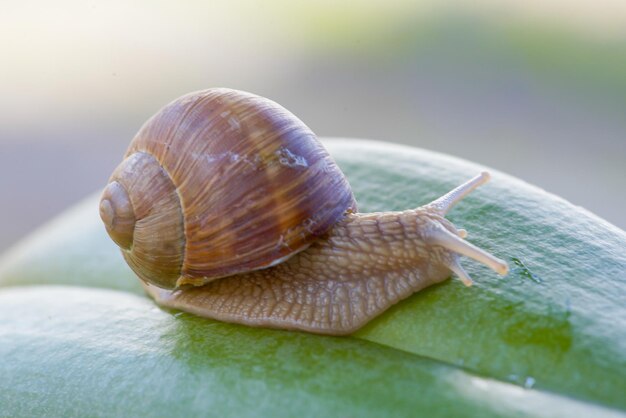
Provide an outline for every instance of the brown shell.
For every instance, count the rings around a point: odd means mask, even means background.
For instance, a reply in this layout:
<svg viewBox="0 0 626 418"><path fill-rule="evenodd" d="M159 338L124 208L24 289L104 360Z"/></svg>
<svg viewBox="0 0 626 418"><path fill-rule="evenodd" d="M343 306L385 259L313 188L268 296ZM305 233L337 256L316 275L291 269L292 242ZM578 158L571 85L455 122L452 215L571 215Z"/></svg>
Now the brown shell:
<svg viewBox="0 0 626 418"><path fill-rule="evenodd" d="M166 106L146 122L132 141L125 160L110 179L120 182L121 172L140 179L124 180L131 185L127 191L135 211L136 224L131 249L124 250L125 258L140 277L161 287L175 287L185 284L201 285L220 277L271 266L306 248L314 240L325 233L348 211L357 211L354 198L346 178L310 129L291 113L270 100L244 92L227 89L210 89L185 95ZM143 196L156 190L160 209L167 208L168 213L156 215L157 207L139 212L138 207L144 205ZM161 243L147 242L145 236L138 237L137 227L150 218L150 230ZM163 221L172 240L154 230ZM145 179L157 173L161 180ZM169 248L170 256L163 255L163 248ZM171 204L175 199L180 206L176 209ZM171 193L170 197L164 197L167 188ZM158 162L158 167L152 167L153 162ZM177 233L176 222L181 222Z"/></svg>

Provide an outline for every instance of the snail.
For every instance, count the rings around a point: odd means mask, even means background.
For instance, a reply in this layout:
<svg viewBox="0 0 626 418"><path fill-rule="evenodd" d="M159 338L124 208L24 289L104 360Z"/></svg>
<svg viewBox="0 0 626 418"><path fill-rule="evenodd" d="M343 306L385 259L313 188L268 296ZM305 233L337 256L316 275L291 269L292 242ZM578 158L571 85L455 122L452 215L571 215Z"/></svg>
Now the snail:
<svg viewBox="0 0 626 418"><path fill-rule="evenodd" d="M457 228L444 217L453 205L490 178L486 171L425 206L396 212L359 213L347 179L314 134L302 121L273 101L249 93L227 89L210 89L183 95L160 110L143 125L131 143L121 164L116 168L102 194L99 210L109 236L121 249L123 257L142 282L147 293L160 305L215 319L249 325L338 335L351 333L399 301L428 286L443 281L453 272L468 286L473 282L459 263L459 255L469 256L504 276L508 270L507 263L464 240L467 231Z"/></svg>

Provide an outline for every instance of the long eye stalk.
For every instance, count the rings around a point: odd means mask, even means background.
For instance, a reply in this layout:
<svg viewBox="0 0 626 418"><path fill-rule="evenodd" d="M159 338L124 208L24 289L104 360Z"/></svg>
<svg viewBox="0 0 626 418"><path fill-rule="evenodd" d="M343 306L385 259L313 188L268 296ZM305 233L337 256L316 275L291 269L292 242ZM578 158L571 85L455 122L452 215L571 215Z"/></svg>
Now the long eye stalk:
<svg viewBox="0 0 626 418"><path fill-rule="evenodd" d="M442 216L444 216L459 202L477 188L490 180L491 176L488 172L484 171L478 175L425 206L425 208L428 208Z"/></svg>

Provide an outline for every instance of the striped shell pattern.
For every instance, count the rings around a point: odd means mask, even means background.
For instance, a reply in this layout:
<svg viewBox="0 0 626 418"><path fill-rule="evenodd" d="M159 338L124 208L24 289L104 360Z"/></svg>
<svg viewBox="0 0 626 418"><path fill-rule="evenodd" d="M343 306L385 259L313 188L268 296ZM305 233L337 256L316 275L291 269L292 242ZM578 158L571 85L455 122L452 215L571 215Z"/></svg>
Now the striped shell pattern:
<svg viewBox="0 0 626 418"><path fill-rule="evenodd" d="M314 240L323 235L347 212L356 212L356 203L346 178L310 129L291 113L273 101L244 92L227 89L210 89L185 95L166 106L145 123L131 143L123 161L113 173L100 201L100 214L111 237L120 247L127 262L141 279L163 288L176 288L186 284L201 285L218 278L271 266L308 247Z"/></svg>

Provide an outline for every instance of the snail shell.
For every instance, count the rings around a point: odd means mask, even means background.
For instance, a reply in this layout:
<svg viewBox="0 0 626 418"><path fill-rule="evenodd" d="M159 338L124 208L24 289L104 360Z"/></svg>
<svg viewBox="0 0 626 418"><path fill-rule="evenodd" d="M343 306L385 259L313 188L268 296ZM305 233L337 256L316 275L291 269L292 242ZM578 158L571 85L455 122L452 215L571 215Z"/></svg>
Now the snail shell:
<svg viewBox="0 0 626 418"><path fill-rule="evenodd" d="M348 212L356 212L356 203L347 180L311 130L295 116L273 101L248 93L227 89L210 89L185 95L166 106L145 123L132 141L121 164L115 169L102 195L100 213L110 237L119 245L128 264L142 280L169 290L187 284L202 285L217 278L272 266L301 251L326 232Z"/></svg>

